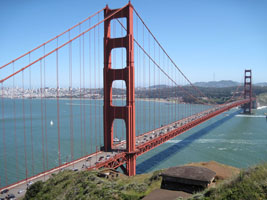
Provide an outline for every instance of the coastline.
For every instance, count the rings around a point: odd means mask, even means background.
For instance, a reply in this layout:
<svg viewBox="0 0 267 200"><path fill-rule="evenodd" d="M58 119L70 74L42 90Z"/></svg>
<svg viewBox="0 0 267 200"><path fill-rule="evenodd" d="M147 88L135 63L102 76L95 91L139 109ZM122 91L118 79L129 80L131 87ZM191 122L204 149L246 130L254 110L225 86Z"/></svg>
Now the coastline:
<svg viewBox="0 0 267 200"><path fill-rule="evenodd" d="M177 104L187 104L184 102L179 102L174 100L170 100L161 98L151 99L153 98L136 98L134 99L139 101L154 102L168 103ZM83 98L77 97L71 97L73 98L67 97L59 97L58 99L61 100L69 100L71 99L72 101L89 100L93 100L102 101L105 99L101 98L95 98L81 97ZM58 97L47 97L39 98L41 97L36 97L28 98L30 97L20 98L16 98L4 97L5 99L16 100L28 99L35 100L35 99L40 100L40 99L47 100L57 100L57 98ZM113 100L125 100L125 98L113 98Z"/></svg>

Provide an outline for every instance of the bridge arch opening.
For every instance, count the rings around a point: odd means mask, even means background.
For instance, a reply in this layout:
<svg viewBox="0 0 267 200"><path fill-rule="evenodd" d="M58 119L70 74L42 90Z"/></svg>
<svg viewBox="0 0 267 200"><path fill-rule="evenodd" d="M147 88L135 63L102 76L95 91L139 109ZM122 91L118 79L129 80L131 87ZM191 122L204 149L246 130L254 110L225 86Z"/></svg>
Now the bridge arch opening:
<svg viewBox="0 0 267 200"><path fill-rule="evenodd" d="M116 149L116 144L118 144L118 143L126 140L126 125L124 120L122 119L114 119L113 124L113 143L114 147L112 148ZM123 147L124 151L126 149L126 145L124 145Z"/></svg>
<svg viewBox="0 0 267 200"><path fill-rule="evenodd" d="M111 64L112 62L111 67L113 69L123 69L127 67L126 64L126 48L122 47L123 48L113 48L111 51Z"/></svg>
<svg viewBox="0 0 267 200"><path fill-rule="evenodd" d="M116 80L112 82L112 105L115 106L126 106L126 84L124 80Z"/></svg>
<svg viewBox="0 0 267 200"><path fill-rule="evenodd" d="M120 18L112 19L110 22L110 29L111 27L110 34L110 38L121 38L126 36L127 35L127 31L124 28L124 27L127 28L127 18L125 17Z"/></svg>

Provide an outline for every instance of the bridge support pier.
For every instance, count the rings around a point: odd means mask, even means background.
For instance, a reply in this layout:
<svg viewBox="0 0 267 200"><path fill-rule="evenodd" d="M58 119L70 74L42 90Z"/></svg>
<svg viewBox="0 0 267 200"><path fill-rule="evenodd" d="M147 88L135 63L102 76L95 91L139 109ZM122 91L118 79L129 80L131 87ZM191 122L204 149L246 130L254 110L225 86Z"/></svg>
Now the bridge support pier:
<svg viewBox="0 0 267 200"><path fill-rule="evenodd" d="M113 148L113 123L115 119L123 119L125 123L126 131L126 142L127 164L126 170L128 175L131 176L135 175L136 171L136 163L135 140L135 97L134 74L134 48L133 25L133 8L130 3L122 9L116 9L110 10L107 5L104 11L104 16L105 18L115 12L117 13L111 17L104 22L104 110L104 151L111 151ZM112 82L116 80L121 80L125 81L126 85L126 106L116 106L112 105ZM117 38L110 38L111 29L110 24L111 20L119 18L126 18L127 24L127 33L125 37ZM122 69L113 69L111 61L111 53L113 48L126 48L126 67Z"/></svg>
<svg viewBox="0 0 267 200"><path fill-rule="evenodd" d="M251 114L252 104L252 71L250 70L245 70L244 81L244 99L250 99L250 102L243 105L243 113L246 114Z"/></svg>

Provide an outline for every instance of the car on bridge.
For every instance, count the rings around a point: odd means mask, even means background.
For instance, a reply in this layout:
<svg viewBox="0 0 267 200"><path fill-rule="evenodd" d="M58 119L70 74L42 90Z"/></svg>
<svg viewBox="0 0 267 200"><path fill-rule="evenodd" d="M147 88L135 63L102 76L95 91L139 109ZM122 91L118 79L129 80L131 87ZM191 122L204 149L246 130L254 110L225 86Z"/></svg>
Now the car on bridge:
<svg viewBox="0 0 267 200"><path fill-rule="evenodd" d="M13 194L8 194L6 197L6 199L11 200L11 199L15 199L15 195Z"/></svg>
<svg viewBox="0 0 267 200"><path fill-rule="evenodd" d="M97 161L102 161L100 160L104 159L104 156L100 156L99 160Z"/></svg>
<svg viewBox="0 0 267 200"><path fill-rule="evenodd" d="M8 192L10 190L7 189L5 189L1 191L1 194L4 194Z"/></svg>
<svg viewBox="0 0 267 200"><path fill-rule="evenodd" d="M20 194L24 192L26 191L24 190L20 190L19 189L18 194Z"/></svg>

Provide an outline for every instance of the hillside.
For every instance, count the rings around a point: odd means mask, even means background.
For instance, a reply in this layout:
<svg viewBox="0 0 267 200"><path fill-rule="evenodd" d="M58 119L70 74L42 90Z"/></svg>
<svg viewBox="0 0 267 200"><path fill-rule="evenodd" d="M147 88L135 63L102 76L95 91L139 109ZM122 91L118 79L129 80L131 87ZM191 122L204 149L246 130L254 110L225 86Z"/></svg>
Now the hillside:
<svg viewBox="0 0 267 200"><path fill-rule="evenodd" d="M68 170L66 170L56 175L53 175L49 180L45 182L39 181L34 184L30 186L24 198L26 200L41 200L45 199L52 200L60 200L64 199L68 200L83 199L93 200L100 199L110 199L114 200L133 199L140 199L149 193L153 190L160 187L161 179L159 176L159 171L153 173L147 174L138 175L134 177L128 177L123 175L119 178L108 180L110 179L101 178L97 176L98 171L87 171L75 172Z"/></svg>
<svg viewBox="0 0 267 200"><path fill-rule="evenodd" d="M263 83L259 83L253 84L257 86L266 87L267 86L267 82L261 82Z"/></svg>
<svg viewBox="0 0 267 200"><path fill-rule="evenodd" d="M117 199L119 200L130 199L134 200L141 199L152 191L160 188L161 182L161 178L159 175L162 170L152 173L137 175L134 177L120 176L120 178L110 179L101 178L97 176L98 171L87 171L75 172L68 170L64 171L52 176L48 181L44 182L39 181L29 187L24 198L28 200L33 199L37 200L46 199L83 199L93 200L100 199ZM239 169L212 161L208 162L194 163L187 164L189 165L206 167L216 172L216 182L219 182L239 173Z"/></svg>
<svg viewBox="0 0 267 200"><path fill-rule="evenodd" d="M46 199L50 200L51 199L74 199L86 199L90 200L103 199L115 199L122 200L127 199L136 200L141 199L152 191L155 190L159 190L161 183L161 178L159 175L161 171L157 171L153 173L138 175L134 177L129 177L122 175L120 178L110 179L101 178L97 176L98 171L89 171L75 172L67 170L55 175L45 182L40 181L30 186L24 198L28 200L33 199L37 200ZM206 167L216 172L215 182L212 186L201 193L195 194L188 199L211 200L237 200L241 199L246 200L263 199L267 199L267 163L261 164L240 172L239 169L212 161L208 162L194 163L187 164L189 165ZM154 193L152 192L149 196Z"/></svg>
<svg viewBox="0 0 267 200"><path fill-rule="evenodd" d="M239 199L246 200L256 200L267 199L267 163L261 164L243 171L238 175L234 178L232 180L223 182L222 184L216 187L208 189L204 193L200 194L196 194L192 199L213 200L241 200Z"/></svg>
<svg viewBox="0 0 267 200"><path fill-rule="evenodd" d="M234 81L228 80L222 80L220 81L216 81L202 82L198 82L194 83L195 86L202 87L220 88L229 87L235 87L239 85L240 85L242 84Z"/></svg>
<svg viewBox="0 0 267 200"><path fill-rule="evenodd" d="M222 81L217 81L201 82L195 82L194 85L199 87L203 87L218 88L231 87L235 87L241 85L243 85L243 83L233 81L229 80L220 80ZM262 82L260 83L253 83L254 86L262 87L266 87L267 86L267 82Z"/></svg>

